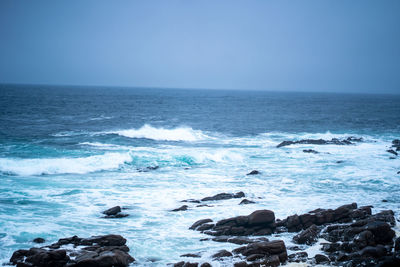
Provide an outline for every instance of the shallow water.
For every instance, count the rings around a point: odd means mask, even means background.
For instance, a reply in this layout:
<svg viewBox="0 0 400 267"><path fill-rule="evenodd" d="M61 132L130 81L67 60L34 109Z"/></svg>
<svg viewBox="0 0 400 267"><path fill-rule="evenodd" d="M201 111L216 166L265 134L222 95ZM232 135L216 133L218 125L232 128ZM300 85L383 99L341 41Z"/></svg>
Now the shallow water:
<svg viewBox="0 0 400 267"><path fill-rule="evenodd" d="M126 238L132 254L141 266L160 266L182 260L181 254L202 252L202 259L188 259L199 262L210 261L209 256L221 249L234 249L237 245L198 240L208 237L188 229L194 221L206 218L217 220L238 215L246 215L257 209L272 209L278 218L319 208L332 208L355 201L360 205L374 205L375 210L394 209L397 218L400 205L399 158L391 159L392 155L386 152L394 138L400 138L400 96L250 92L232 91L195 91L151 89L2 86L0 90L0 262L6 263L15 249L33 247L32 239L41 236L51 243L63 237L75 235L84 237L109 233L120 234ZM223 192L243 191L255 204L238 206L240 199L212 202L213 207L198 207L191 203L188 211L169 212L183 204L181 200L192 198L197 199ZM345 138L349 136L363 137L363 142L348 146L328 145L297 145L275 148L282 141L309 138ZM130 216L122 219L101 219L101 211L120 204ZM283 234L281 238L290 246L291 234ZM245 175L253 169L259 170L261 175L249 176ZM316 149L320 154L303 153L303 149ZM213 262L217 266L229 266L231 262ZM160 166L157 170L144 171L148 167ZM316 246L308 251L319 250Z"/></svg>

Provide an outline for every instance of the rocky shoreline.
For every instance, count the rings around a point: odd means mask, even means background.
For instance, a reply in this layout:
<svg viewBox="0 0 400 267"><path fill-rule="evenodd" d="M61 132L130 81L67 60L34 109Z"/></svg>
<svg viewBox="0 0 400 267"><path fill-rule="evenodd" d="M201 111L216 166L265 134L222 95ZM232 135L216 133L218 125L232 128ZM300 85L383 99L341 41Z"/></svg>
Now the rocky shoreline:
<svg viewBox="0 0 400 267"><path fill-rule="evenodd" d="M385 210L375 214L371 213L371 206L358 207L356 202L333 209L317 209L301 215L295 214L281 220L275 218L274 212L270 210L257 210L248 215L229 218L214 222L210 218L199 220L188 229L200 232L212 238L202 240L231 243L241 245L231 251L221 250L212 256L213 260L225 260L231 258L235 267L250 266L278 266L293 262L302 262L309 265L322 264L340 266L400 266L400 237L396 237L395 232L392 228L397 224L392 210ZM126 245L126 239L119 235L105 235L82 238L76 236L61 239L56 243L38 248L34 247L28 250L18 250L14 252L10 260L10 265L17 265L18 267L65 266L77 267L82 266L128 266L136 260L129 253L129 249ZM270 240L269 237L277 238L281 233L295 233L292 242L299 245L287 247L284 241L279 239ZM320 252L313 257L309 258L305 248L319 241L321 246ZM178 267L200 266L202 267L213 266L209 263L202 263L182 261L171 265ZM200 254L185 254L180 257L197 258Z"/></svg>

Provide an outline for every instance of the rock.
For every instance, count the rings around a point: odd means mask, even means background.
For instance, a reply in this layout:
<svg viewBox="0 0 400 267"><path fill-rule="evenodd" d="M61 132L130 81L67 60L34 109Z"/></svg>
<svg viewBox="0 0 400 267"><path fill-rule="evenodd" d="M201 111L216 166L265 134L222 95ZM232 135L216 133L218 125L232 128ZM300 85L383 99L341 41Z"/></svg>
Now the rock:
<svg viewBox="0 0 400 267"><path fill-rule="evenodd" d="M212 258L217 259L224 257L230 257L234 255L230 252L226 250L220 250L219 252L215 253L212 257Z"/></svg>
<svg viewBox="0 0 400 267"><path fill-rule="evenodd" d="M339 160L335 162L338 164L344 163L344 160Z"/></svg>
<svg viewBox="0 0 400 267"><path fill-rule="evenodd" d="M172 266L177 267L198 267L198 263L193 263L181 261L181 262L176 263Z"/></svg>
<svg viewBox="0 0 400 267"><path fill-rule="evenodd" d="M147 166L149 167L141 168L136 169L140 172L148 172L154 170L156 170L160 167L158 166Z"/></svg>
<svg viewBox="0 0 400 267"><path fill-rule="evenodd" d="M239 216L218 221L209 231L204 231L203 233L216 236L236 236L259 235L269 235L274 231L275 227L275 217L273 212L268 210L258 210L247 216ZM200 230L198 227L196 230Z"/></svg>
<svg viewBox="0 0 400 267"><path fill-rule="evenodd" d="M384 199L383 198L382 202L388 202L388 200Z"/></svg>
<svg viewBox="0 0 400 267"><path fill-rule="evenodd" d="M194 230L201 225L206 223L213 222L213 220L209 219L203 219L198 221L197 221L188 229Z"/></svg>
<svg viewBox="0 0 400 267"><path fill-rule="evenodd" d="M186 205L182 205L181 207L171 210L173 212L182 211L186 211L188 208L188 206Z"/></svg>
<svg viewBox="0 0 400 267"><path fill-rule="evenodd" d="M296 141L284 141L277 145L277 149L278 148L295 144L304 144L323 145L331 144L338 145L350 145L355 143L353 142L359 142L363 140L360 138L349 137L346 139L340 140L336 138L332 138L331 140L315 139L307 139Z"/></svg>
<svg viewBox="0 0 400 267"><path fill-rule="evenodd" d="M392 149L390 149L386 151L388 152L397 156L398 156L398 153Z"/></svg>
<svg viewBox="0 0 400 267"><path fill-rule="evenodd" d="M198 203L202 202L200 200L190 199L186 199L188 200L182 200L181 202Z"/></svg>
<svg viewBox="0 0 400 267"><path fill-rule="evenodd" d="M210 201L223 200L235 198L241 198L245 197L245 194L243 192L239 192L234 194L228 193L222 193L215 195L211 197L206 197L200 200L203 201Z"/></svg>
<svg viewBox="0 0 400 267"><path fill-rule="evenodd" d="M315 150L311 149L306 149L302 151L305 153L309 153L318 154L319 152Z"/></svg>
<svg viewBox="0 0 400 267"><path fill-rule="evenodd" d="M246 174L247 175L256 175L260 174L260 172L256 170L252 170L252 171Z"/></svg>
<svg viewBox="0 0 400 267"><path fill-rule="evenodd" d="M121 208L120 206L116 206L114 207L113 207L104 211L103 210L103 214L110 216L115 215L120 212L121 212Z"/></svg>
<svg viewBox="0 0 400 267"><path fill-rule="evenodd" d="M179 257L188 257L198 258L202 257L198 254L197 254L187 253L189 254L184 254Z"/></svg>
<svg viewBox="0 0 400 267"><path fill-rule="evenodd" d="M293 241L296 242L294 243L311 245L313 244L317 241L317 237L320 231L320 230L314 223L313 225L306 229L301 232L293 237Z"/></svg>
<svg viewBox="0 0 400 267"><path fill-rule="evenodd" d="M321 254L316 254L314 258L316 263L317 263L317 264L330 262L329 258Z"/></svg>
<svg viewBox="0 0 400 267"><path fill-rule="evenodd" d="M117 206L113 207L102 212L107 216L102 217L105 218L121 218L129 216L129 214L121 213L121 208L120 206Z"/></svg>
<svg viewBox="0 0 400 267"><path fill-rule="evenodd" d="M211 264L210 264L206 262L204 263L203 263L199 266L202 267L212 267Z"/></svg>
<svg viewBox="0 0 400 267"><path fill-rule="evenodd" d="M238 204L240 205L247 204L251 204L256 203L254 201L246 200L248 199L244 199Z"/></svg>
<svg viewBox="0 0 400 267"><path fill-rule="evenodd" d="M14 252L10 260L11 264L19 266L27 266L48 267L52 266L57 267L62 267L66 266L71 267L96 266L108 267L117 266L127 266L135 260L128 254L129 248L125 245L126 241L122 236L116 235L106 235L104 236L95 236L88 238L80 238L76 236L68 238L61 239L57 242L49 246L41 248L32 248L28 250L18 250ZM72 247L67 245L73 245Z"/></svg>
<svg viewBox="0 0 400 267"><path fill-rule="evenodd" d="M291 262L298 262L296 263L302 262L306 262L308 258L308 256L307 252L299 252L295 253L288 255L288 261Z"/></svg>
<svg viewBox="0 0 400 267"><path fill-rule="evenodd" d="M243 247L236 248L233 252L236 254L241 254L246 257L246 260L251 261L261 260L263 261L258 263L268 266L276 266L287 261L287 253L285 245L282 240L276 240L268 242L261 242L253 243Z"/></svg>
<svg viewBox="0 0 400 267"><path fill-rule="evenodd" d="M39 237L34 239L33 240L34 243L40 243L38 244L43 243L45 242L45 239Z"/></svg>
<svg viewBox="0 0 400 267"><path fill-rule="evenodd" d="M267 225L271 224L275 222L275 216L273 211L267 210L258 210L256 211L255 211L248 216L248 224L251 225Z"/></svg>

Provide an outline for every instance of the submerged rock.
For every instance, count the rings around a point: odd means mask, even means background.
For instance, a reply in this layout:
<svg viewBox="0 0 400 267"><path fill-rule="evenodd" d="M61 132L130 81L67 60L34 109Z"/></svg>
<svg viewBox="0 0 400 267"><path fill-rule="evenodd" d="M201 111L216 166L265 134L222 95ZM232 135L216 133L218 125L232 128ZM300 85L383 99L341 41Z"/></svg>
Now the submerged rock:
<svg viewBox="0 0 400 267"><path fill-rule="evenodd" d="M255 170L251 171L252 172L245 174L248 175L256 175L260 174L260 172L256 170Z"/></svg>
<svg viewBox="0 0 400 267"><path fill-rule="evenodd" d="M115 266L128 266L135 259L128 254L129 248L125 245L126 239L119 235L106 235L104 236L95 236L88 238L80 238L76 236L62 239L52 245L40 248L32 248L28 250L18 250L14 252L10 260L10 264L20 266L45 267L46 266L62 267L66 266L71 267L94 266L110 267ZM73 249L72 247L66 245L73 245Z"/></svg>
<svg viewBox="0 0 400 267"><path fill-rule="evenodd" d="M223 200L235 198L241 198L245 197L245 194L242 192L238 192L234 194L230 193L221 193L210 197L206 197L200 200L203 201L210 201Z"/></svg>
<svg viewBox="0 0 400 267"><path fill-rule="evenodd" d="M302 151L305 153L309 153L318 154L319 152L315 150L311 149L306 149Z"/></svg>
<svg viewBox="0 0 400 267"><path fill-rule="evenodd" d="M248 204L253 204L256 202L252 201L251 201L247 199L243 199L239 204L239 205Z"/></svg>
<svg viewBox="0 0 400 267"><path fill-rule="evenodd" d="M171 210L173 212L182 211L186 211L188 208L188 206L186 205L182 205L181 207Z"/></svg>
<svg viewBox="0 0 400 267"><path fill-rule="evenodd" d="M284 141L277 145L277 149L278 148L295 144L304 144L323 145L331 144L338 145L350 145L355 143L353 142L361 142L363 138L348 137L348 138L340 140L336 138L332 138L331 140L315 139L307 139L295 141Z"/></svg>
<svg viewBox="0 0 400 267"><path fill-rule="evenodd" d="M40 244L40 243L44 243L45 241L45 239L39 237L34 239L33 240L32 242Z"/></svg>
<svg viewBox="0 0 400 267"><path fill-rule="evenodd" d="M394 155L398 156L398 153L392 149L390 149L386 151Z"/></svg>

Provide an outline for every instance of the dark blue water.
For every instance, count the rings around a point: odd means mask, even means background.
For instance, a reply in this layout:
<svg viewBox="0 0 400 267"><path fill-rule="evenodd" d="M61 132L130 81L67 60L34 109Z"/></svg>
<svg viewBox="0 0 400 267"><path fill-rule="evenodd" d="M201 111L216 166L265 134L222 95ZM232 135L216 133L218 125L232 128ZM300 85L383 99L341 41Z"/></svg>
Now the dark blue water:
<svg viewBox="0 0 400 267"><path fill-rule="evenodd" d="M0 85L0 260L5 263L14 249L32 247L31 240L38 236L45 237L49 242L71 235L89 236L94 234L119 233L128 239L128 244L139 264L160 265L181 260L179 255L192 252L207 251L200 260L210 261L209 255L225 246L214 242L199 242L200 234L187 230L195 220L209 217L215 219L247 214L258 208L272 209L280 217L321 207L335 207L352 201L381 208L400 209L400 177L396 174L400 167L400 159L386 152L392 140L400 137L400 96L312 93L283 93L275 92L81 87ZM235 201L225 201L215 207L190 208L184 215L168 212L179 205L181 199L200 198L222 192L244 191L249 199L257 199L256 204L238 206ZM364 138L363 142L348 146L335 146L298 145L281 148L275 148L281 141L308 138L345 138L351 135ZM130 207L131 216L115 221L108 221L100 218L101 211L115 204ZM250 178L245 174L252 169L261 170L261 175ZM304 154L302 149L316 149L320 154ZM143 172L146 167L159 166L157 170ZM291 237L287 235L285 243L290 244Z"/></svg>

